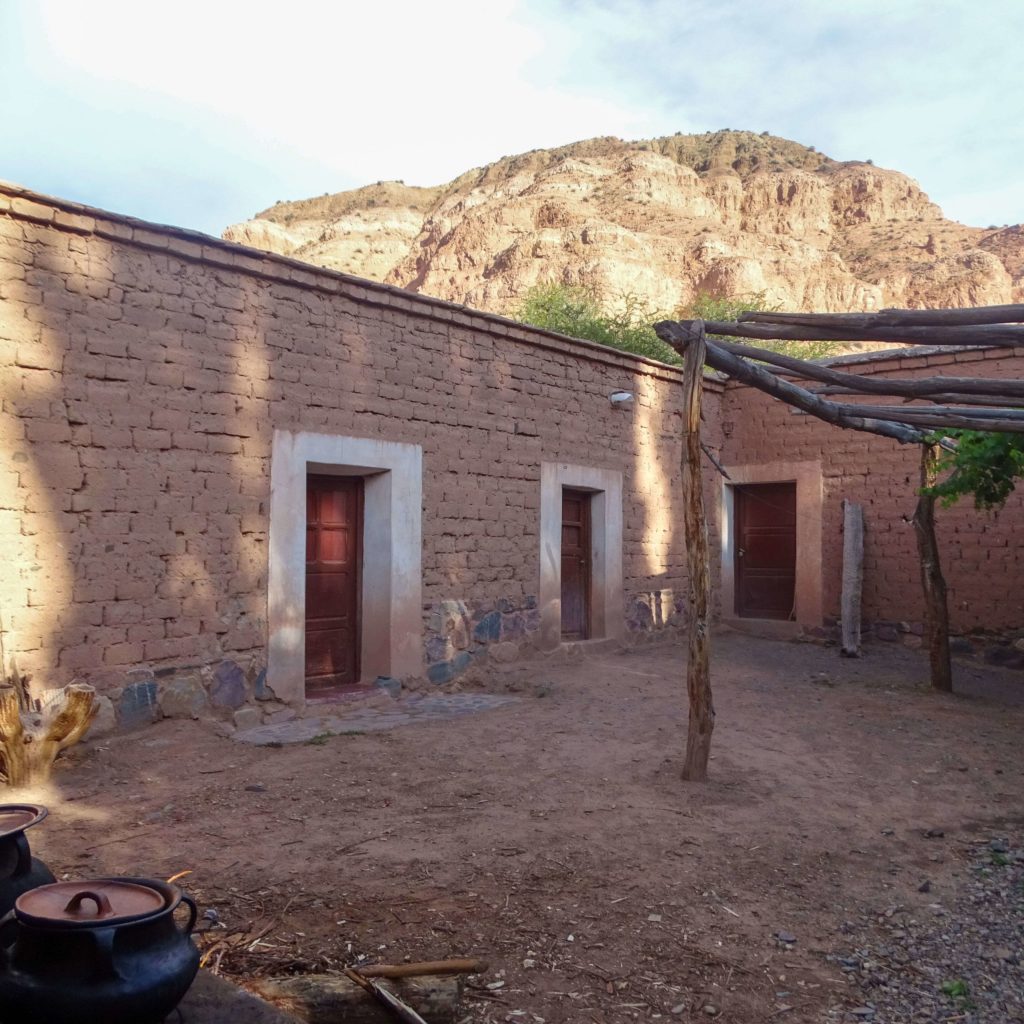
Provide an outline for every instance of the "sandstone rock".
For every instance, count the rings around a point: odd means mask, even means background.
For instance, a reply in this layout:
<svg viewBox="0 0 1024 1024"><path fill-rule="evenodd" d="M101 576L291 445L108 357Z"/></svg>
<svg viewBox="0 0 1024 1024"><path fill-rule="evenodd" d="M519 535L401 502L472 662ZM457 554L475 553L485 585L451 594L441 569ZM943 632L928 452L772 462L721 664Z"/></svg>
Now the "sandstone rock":
<svg viewBox="0 0 1024 1024"><path fill-rule="evenodd" d="M96 699L97 712L89 728L86 738L92 740L101 739L115 732L117 728L117 717L114 705L110 698L104 695L99 695Z"/></svg>
<svg viewBox="0 0 1024 1024"><path fill-rule="evenodd" d="M510 312L531 285L550 280L593 286L608 295L641 294L653 307L672 310L702 291L731 296L765 291L770 301L790 309L851 310L901 306L958 306L1021 301L1024 266L1024 235L1019 226L997 230L966 227L946 219L915 182L904 175L860 162L838 162L789 140L746 132L722 131L633 142L600 138L509 157L436 188L412 188L396 181L274 207L224 232L232 240L495 312Z"/></svg>
<svg viewBox="0 0 1024 1024"><path fill-rule="evenodd" d="M159 697L159 706L164 717L198 719L202 713L209 705L206 692L198 675L192 673L169 680L161 686Z"/></svg>
<svg viewBox="0 0 1024 1024"><path fill-rule="evenodd" d="M497 662L503 664L508 664L516 661L519 657L519 649L516 643L506 641L492 644L489 647L487 652L489 656Z"/></svg>
<svg viewBox="0 0 1024 1024"><path fill-rule="evenodd" d="M262 725L262 713L258 708L251 706L243 706L234 712L233 717L233 724L237 730L242 731Z"/></svg>

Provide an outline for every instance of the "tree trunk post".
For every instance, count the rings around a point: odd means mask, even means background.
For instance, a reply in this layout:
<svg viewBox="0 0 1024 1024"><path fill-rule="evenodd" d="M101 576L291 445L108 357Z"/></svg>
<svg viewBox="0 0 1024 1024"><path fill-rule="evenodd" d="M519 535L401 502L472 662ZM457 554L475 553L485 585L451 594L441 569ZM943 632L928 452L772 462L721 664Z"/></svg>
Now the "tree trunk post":
<svg viewBox="0 0 1024 1024"><path fill-rule="evenodd" d="M861 609L863 578L864 532L863 506L847 500L843 501L844 517L844 536L841 605L842 639L841 654L845 657L859 657L861 653Z"/></svg>
<svg viewBox="0 0 1024 1024"><path fill-rule="evenodd" d="M923 491L936 483L938 472L939 447L932 445L923 445L921 460L921 492L912 520L917 539L925 604L926 631L930 661L932 686L939 691L953 692L949 641L949 624L946 585L942 574L939 551L935 530L935 498Z"/></svg>
<svg viewBox="0 0 1024 1024"><path fill-rule="evenodd" d="M701 404L706 345L703 321L694 321L684 352L682 459L681 463L682 497L689 580L688 650L687 683L689 702L689 718L687 742L682 778L687 781L706 781L715 713L713 705L710 675L710 616L711 594L708 539L701 473Z"/></svg>

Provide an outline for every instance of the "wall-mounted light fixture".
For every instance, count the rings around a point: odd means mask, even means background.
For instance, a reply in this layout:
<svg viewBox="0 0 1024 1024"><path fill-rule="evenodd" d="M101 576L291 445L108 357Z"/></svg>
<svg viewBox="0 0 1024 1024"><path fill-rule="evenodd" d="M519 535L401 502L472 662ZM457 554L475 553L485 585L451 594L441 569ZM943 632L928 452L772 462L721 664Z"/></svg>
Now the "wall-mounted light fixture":
<svg viewBox="0 0 1024 1024"><path fill-rule="evenodd" d="M614 392L609 396L612 406L616 408L631 409L633 405L634 397L633 393L625 390L619 390Z"/></svg>

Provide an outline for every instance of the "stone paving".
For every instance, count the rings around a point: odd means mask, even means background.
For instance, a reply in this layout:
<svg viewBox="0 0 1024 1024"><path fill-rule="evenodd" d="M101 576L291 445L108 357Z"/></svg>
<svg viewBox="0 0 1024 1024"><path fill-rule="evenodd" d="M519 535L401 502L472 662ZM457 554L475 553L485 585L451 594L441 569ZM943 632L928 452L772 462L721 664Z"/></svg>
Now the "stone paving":
<svg viewBox="0 0 1024 1024"><path fill-rule="evenodd" d="M235 733L234 739L257 746L282 745L307 742L322 736L384 731L406 725L430 721L448 720L479 712L494 710L521 701L519 697L479 693L414 695L397 699L387 706L354 706L351 711L335 712L331 714L301 718L278 724L260 726Z"/></svg>

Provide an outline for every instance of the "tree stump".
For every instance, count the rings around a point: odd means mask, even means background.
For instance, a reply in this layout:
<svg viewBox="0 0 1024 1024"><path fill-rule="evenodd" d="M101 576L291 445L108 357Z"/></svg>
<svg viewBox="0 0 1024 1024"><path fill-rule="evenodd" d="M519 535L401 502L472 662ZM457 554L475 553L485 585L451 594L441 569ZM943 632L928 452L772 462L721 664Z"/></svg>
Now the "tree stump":
<svg viewBox="0 0 1024 1024"><path fill-rule="evenodd" d="M50 692L41 700L39 711L23 711L17 690L12 687L0 688L0 757L8 786L17 787L44 782L50 778L53 764L60 752L78 742L85 734L98 710L93 687L82 684L73 684Z"/></svg>

